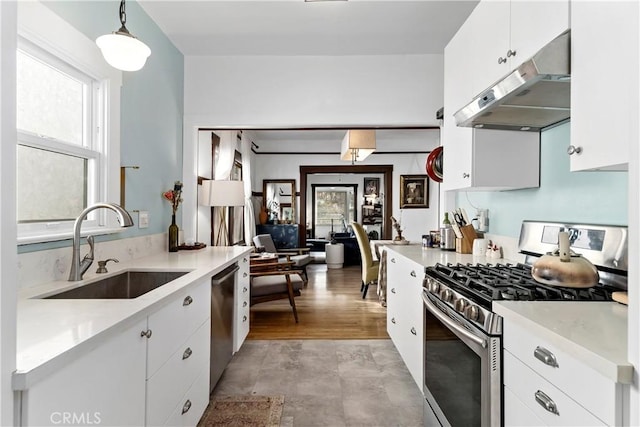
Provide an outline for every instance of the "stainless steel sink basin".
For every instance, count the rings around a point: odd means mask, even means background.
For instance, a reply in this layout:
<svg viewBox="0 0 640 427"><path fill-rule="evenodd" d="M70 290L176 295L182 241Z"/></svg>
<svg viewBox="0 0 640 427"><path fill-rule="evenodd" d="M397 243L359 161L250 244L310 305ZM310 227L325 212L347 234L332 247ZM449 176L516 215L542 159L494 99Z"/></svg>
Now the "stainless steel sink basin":
<svg viewBox="0 0 640 427"><path fill-rule="evenodd" d="M76 288L46 297L44 299L129 299L136 298L188 273L186 272L129 271L110 277Z"/></svg>

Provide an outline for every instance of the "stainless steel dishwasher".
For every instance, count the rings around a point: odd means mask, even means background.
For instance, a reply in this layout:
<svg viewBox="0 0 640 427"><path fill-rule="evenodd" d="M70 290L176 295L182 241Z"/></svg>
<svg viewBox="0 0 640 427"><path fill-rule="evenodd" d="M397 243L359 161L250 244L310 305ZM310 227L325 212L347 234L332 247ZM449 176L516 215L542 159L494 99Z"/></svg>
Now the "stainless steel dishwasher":
<svg viewBox="0 0 640 427"><path fill-rule="evenodd" d="M211 282L212 287L211 291L211 346L210 357L211 361L210 366L210 393L214 388L232 357L233 351L233 325L234 303L234 290L236 279L236 274L239 268L236 262L219 273L213 276Z"/></svg>

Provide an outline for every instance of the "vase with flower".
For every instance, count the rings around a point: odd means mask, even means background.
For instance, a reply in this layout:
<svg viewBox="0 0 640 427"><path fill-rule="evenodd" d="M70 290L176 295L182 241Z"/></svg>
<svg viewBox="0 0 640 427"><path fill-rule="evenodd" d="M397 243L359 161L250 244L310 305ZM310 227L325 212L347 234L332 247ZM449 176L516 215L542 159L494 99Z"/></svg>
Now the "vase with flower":
<svg viewBox="0 0 640 427"><path fill-rule="evenodd" d="M171 203L172 211L172 222L168 230L168 244L169 252L178 252L178 235L179 229L176 223L176 212L182 200L181 196L183 184L179 181L175 181L173 189L163 192L163 198Z"/></svg>

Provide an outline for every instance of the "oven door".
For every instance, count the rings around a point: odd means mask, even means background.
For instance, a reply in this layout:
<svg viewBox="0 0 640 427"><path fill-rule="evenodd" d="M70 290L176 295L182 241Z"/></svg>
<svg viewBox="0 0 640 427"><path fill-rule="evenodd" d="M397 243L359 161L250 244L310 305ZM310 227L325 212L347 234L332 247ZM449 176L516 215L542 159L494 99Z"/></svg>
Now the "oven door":
<svg viewBox="0 0 640 427"><path fill-rule="evenodd" d="M468 323L464 318L424 290L423 295L425 310L425 362L424 369L425 421L435 416L442 426L500 426L502 393L501 380L501 338L486 335Z"/></svg>

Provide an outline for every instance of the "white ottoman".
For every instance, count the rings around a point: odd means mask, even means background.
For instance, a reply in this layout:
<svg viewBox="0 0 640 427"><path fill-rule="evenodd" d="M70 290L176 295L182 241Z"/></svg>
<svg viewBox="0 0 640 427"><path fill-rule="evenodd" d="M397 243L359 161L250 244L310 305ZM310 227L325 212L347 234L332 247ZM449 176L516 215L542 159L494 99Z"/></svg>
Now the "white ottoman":
<svg viewBox="0 0 640 427"><path fill-rule="evenodd" d="M329 269L339 269L343 267L344 259L344 244L340 243L332 244L330 243L325 245L326 259L326 264Z"/></svg>

